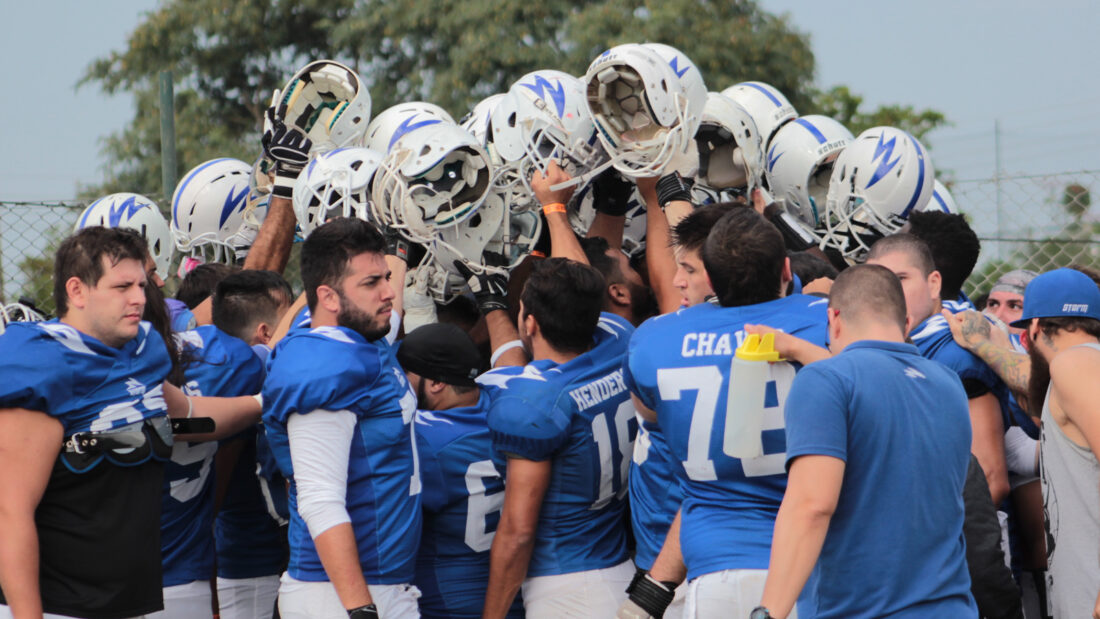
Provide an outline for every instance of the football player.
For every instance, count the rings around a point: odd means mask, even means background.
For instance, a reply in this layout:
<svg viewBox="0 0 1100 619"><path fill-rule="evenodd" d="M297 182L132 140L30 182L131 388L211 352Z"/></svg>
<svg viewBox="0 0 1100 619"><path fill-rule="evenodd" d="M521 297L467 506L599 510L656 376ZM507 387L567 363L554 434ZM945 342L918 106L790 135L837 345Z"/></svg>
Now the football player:
<svg viewBox="0 0 1100 619"><path fill-rule="evenodd" d="M54 297L60 319L46 322L11 324L0 342L0 449L0 500L6 508L0 514L0 588L4 594L0 613L16 616L42 616L43 611L68 616L139 616L161 609L161 547L148 541L158 538L160 489L164 462L171 453L170 425L166 417L211 417L215 432L195 439L227 436L257 420L260 405L252 396L230 399L189 397L165 381L172 364L161 336L141 319L145 304L147 243L134 231L94 226L81 230L61 243L55 260Z"/></svg>
<svg viewBox="0 0 1100 619"><path fill-rule="evenodd" d="M217 443L178 440L173 444L171 458L166 465L162 494L161 537L165 610L151 616L166 619L185 619L211 616L212 598L209 580L214 570L214 537L213 533L215 498L214 458L219 449ZM228 397L258 393L263 388L264 362L252 349L256 329L249 329L250 324L264 318L272 324L277 323L279 309L289 305L289 295L281 288L286 285L278 274L266 272L274 278L275 295L269 295L265 289L258 295L222 296L213 325L202 326L176 335L182 353L184 380L183 390L186 394ZM251 271L244 274L245 278L263 277L265 272ZM280 545L276 539L274 546L277 551Z"/></svg>
<svg viewBox="0 0 1100 619"><path fill-rule="evenodd" d="M781 234L754 210L737 207L721 218L708 237L701 256L719 303L703 303L646 322L632 338L623 376L633 394L636 408L646 420L657 425L679 467L674 467L684 496L681 507L648 574L640 574L630 586L630 600L621 608L619 617L661 617L678 583L688 578L687 606L699 617L747 616L758 600L766 577L772 530L785 487L783 402L796 370L786 362L770 365L771 380L751 387L752 393L730 393L731 359L744 336L743 325L767 319L785 332L795 334L821 347L826 338L826 300L802 295L782 297L791 276ZM727 456L726 426L742 423L751 416L761 420L760 448L754 457Z"/></svg>
<svg viewBox="0 0 1100 619"><path fill-rule="evenodd" d="M629 456L636 431L635 413L622 379L621 363L633 327L618 316L600 312L605 290L604 279L591 267L557 257L538 262L522 292L520 306L520 334L534 360L526 366L493 370L480 378L480 383L493 392L488 419L497 466L506 470L504 504L491 550L490 571L483 616L489 618L505 617L521 587L527 617L609 617L616 611L633 571L627 555L625 517Z"/></svg>
<svg viewBox="0 0 1100 619"><path fill-rule="evenodd" d="M370 224L359 219L337 218L317 227L303 243L301 269L310 312L311 329L295 329L276 346L269 361L269 373L264 389L266 431L280 469L291 482L290 562L279 591L279 612L283 618L326 617L336 618L417 617L417 591L412 583L421 524L420 479L412 422L416 400L386 338L399 299L390 281L391 271L385 257L386 239Z"/></svg>
<svg viewBox="0 0 1100 619"><path fill-rule="evenodd" d="M985 473L994 504L999 505L1009 492L1004 446L1004 418L1002 414L1002 402L1008 392L1003 383L985 363L955 343L946 320L941 314L941 275L935 268L931 252L923 241L909 234L896 234L881 239L872 246L867 262L884 266L894 272L903 283L911 327L910 337L924 356L944 363L958 374L967 392L972 424L973 439L972 450Z"/></svg>
<svg viewBox="0 0 1100 619"><path fill-rule="evenodd" d="M487 417L490 399L474 382L482 366L476 345L463 330L452 324L434 323L417 328L402 340L397 355L417 396L416 434L423 486L424 528L417 560L415 583L422 593L419 603L422 618L478 619L481 615L489 573L489 553L504 497L504 484L490 457L490 439ZM523 617L522 601L517 597L507 617Z"/></svg>
<svg viewBox="0 0 1100 619"><path fill-rule="evenodd" d="M274 610L280 575L287 565L286 526L289 517L285 480L279 473L271 455L262 426L258 424L219 446L215 464L218 488L224 493L214 526L219 613L223 619L261 619L271 617ZM249 271L231 274L219 283L213 295L212 314L215 327L250 344L254 352L265 364L270 350L267 346L282 315L290 305L293 293L285 280L273 271Z"/></svg>

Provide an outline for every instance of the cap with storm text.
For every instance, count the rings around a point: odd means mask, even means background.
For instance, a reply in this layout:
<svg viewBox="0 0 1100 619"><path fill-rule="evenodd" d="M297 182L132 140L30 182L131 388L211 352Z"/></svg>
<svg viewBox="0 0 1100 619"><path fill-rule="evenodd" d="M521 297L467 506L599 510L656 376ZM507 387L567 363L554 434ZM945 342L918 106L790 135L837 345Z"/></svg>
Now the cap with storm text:
<svg viewBox="0 0 1100 619"><path fill-rule="evenodd" d="M1027 286L1024 296L1024 306L1021 318L1011 323L1011 326L1020 328L1027 327L1032 318L1076 317L1100 320L1100 288L1084 273L1068 268L1060 268L1037 276Z"/></svg>

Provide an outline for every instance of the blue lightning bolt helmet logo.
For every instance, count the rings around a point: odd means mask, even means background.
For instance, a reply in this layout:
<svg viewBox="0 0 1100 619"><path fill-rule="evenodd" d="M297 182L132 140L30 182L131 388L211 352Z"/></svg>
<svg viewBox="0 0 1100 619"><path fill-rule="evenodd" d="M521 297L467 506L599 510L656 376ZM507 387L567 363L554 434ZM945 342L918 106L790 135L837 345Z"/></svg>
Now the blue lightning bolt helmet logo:
<svg viewBox="0 0 1100 619"><path fill-rule="evenodd" d="M541 75L534 75L534 84L520 84L524 87L532 91L537 96L543 99L549 98L554 104L559 118L563 117L565 110L565 92L564 85L559 80L556 85Z"/></svg>
<svg viewBox="0 0 1100 619"><path fill-rule="evenodd" d="M896 145L897 136L891 137L888 141L884 141L885 133L880 135L872 157L872 163L881 157L880 163L866 186L867 190L883 178L894 168L901 158L900 154L892 161L889 160L892 155Z"/></svg>
<svg viewBox="0 0 1100 619"><path fill-rule="evenodd" d="M674 56L669 63L669 65L679 78L681 78L690 70L691 66L690 64L681 69L678 65L679 65L679 57Z"/></svg>
<svg viewBox="0 0 1100 619"><path fill-rule="evenodd" d="M386 149L392 148L396 141L408 133L414 130L422 127L441 123L442 121L438 119L430 118L414 123L413 121L418 114L414 114L401 123L393 135Z"/></svg>

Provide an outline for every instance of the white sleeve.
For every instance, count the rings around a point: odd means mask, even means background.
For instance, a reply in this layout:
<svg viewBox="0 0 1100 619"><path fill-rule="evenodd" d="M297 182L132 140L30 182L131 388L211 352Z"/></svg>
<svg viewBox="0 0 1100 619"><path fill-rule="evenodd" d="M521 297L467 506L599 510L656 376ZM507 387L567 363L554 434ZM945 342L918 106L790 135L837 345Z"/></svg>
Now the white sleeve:
<svg viewBox="0 0 1100 619"><path fill-rule="evenodd" d="M1026 478L1033 478L1038 475L1037 440L1030 438L1020 427L1014 426L1005 431L1005 452L1007 468L1011 472Z"/></svg>
<svg viewBox="0 0 1100 619"><path fill-rule="evenodd" d="M391 312L390 325L390 330L385 337L385 338L390 345L394 344L400 331L402 320L402 316L397 312Z"/></svg>
<svg viewBox="0 0 1100 619"><path fill-rule="evenodd" d="M354 414L348 410L336 411L317 410L309 414L291 414L286 422L294 481L297 491L297 508L313 539L331 527L352 521L346 509L347 473L351 445L357 420Z"/></svg>

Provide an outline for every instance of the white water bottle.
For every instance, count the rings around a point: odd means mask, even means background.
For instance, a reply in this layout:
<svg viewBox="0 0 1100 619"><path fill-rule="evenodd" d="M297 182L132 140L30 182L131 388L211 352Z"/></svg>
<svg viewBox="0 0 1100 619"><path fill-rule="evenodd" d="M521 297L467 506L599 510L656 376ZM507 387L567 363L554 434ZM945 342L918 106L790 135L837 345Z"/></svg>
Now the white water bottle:
<svg viewBox="0 0 1100 619"><path fill-rule="evenodd" d="M755 458L763 455L762 435L765 410L766 388L772 374L769 362L782 361L774 346L774 334L768 333L762 337L757 334L748 335L731 360L730 378L728 387L723 449L726 455L741 459Z"/></svg>

